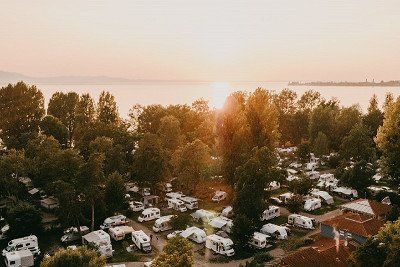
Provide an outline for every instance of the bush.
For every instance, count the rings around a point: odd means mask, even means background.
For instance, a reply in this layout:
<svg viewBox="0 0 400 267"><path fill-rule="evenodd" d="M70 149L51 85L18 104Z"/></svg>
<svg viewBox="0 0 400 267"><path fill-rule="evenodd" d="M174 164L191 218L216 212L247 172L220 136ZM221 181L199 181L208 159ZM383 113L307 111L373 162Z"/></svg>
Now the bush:
<svg viewBox="0 0 400 267"><path fill-rule="evenodd" d="M38 210L32 205L30 203L21 201L17 203L8 210L7 215L7 220L9 224L10 228L9 235L12 237L19 237L28 235L33 234L39 234L43 231L42 224L42 218L39 210Z"/></svg>

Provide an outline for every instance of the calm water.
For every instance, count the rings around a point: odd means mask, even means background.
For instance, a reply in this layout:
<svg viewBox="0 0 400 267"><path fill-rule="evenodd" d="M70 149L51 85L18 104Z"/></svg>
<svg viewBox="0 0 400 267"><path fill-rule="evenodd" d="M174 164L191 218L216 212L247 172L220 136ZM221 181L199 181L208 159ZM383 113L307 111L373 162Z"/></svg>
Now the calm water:
<svg viewBox="0 0 400 267"><path fill-rule="evenodd" d="M195 99L203 98L210 101L210 105L217 108L221 107L227 95L232 92L237 90L252 91L258 87L279 91L286 87L296 91L300 95L309 89L312 89L320 92L322 96L328 99L334 97L340 100L341 104L345 106L353 104L359 104L363 110L366 110L370 98L373 94L377 95L381 105L382 104L386 93L390 92L397 96L399 95L400 88L380 87L346 87L288 86L286 82L251 82L229 83L222 82L214 83L207 83L171 82L155 83L112 84L104 85L81 85L61 84L57 85L41 84L36 85L44 94L47 103L53 93L57 91L64 91L62 92L74 91L78 93L90 93L96 100L102 90L108 90L114 95L119 106L119 110L122 117L126 118L130 108L137 103L144 105L153 104L160 104L164 105L173 104L191 104Z"/></svg>

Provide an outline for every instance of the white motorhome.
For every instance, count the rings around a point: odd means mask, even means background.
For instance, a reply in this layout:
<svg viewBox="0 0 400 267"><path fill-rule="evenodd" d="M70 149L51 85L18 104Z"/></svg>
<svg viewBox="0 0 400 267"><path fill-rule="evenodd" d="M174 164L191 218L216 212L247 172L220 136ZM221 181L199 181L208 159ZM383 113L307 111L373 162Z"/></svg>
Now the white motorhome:
<svg viewBox="0 0 400 267"><path fill-rule="evenodd" d="M223 191L219 191L221 190L218 191L217 190L212 198L212 201L215 202L219 202L225 199L227 195L227 193Z"/></svg>
<svg viewBox="0 0 400 267"><path fill-rule="evenodd" d="M138 220L139 222L148 221L160 218L160 209L156 208L148 208L144 210L143 210L141 214L140 216L139 214Z"/></svg>
<svg viewBox="0 0 400 267"><path fill-rule="evenodd" d="M34 266L34 256L30 250L24 249L26 250L15 251L6 253L4 261L5 261L6 267L29 267Z"/></svg>
<svg viewBox="0 0 400 267"><path fill-rule="evenodd" d="M99 227L103 230L105 230L113 227L127 224L129 221L126 216L122 215L118 215L106 218L101 226Z"/></svg>
<svg viewBox="0 0 400 267"><path fill-rule="evenodd" d="M261 233L274 237L278 239L286 239L288 235L286 227L280 226L273 224L269 223L262 226Z"/></svg>
<svg viewBox="0 0 400 267"><path fill-rule="evenodd" d="M168 192L172 192L172 184L170 183L165 183L164 186L164 191L168 193Z"/></svg>
<svg viewBox="0 0 400 267"><path fill-rule="evenodd" d="M278 181L273 181L268 184L267 188L264 189L267 191L272 191L280 189L281 185Z"/></svg>
<svg viewBox="0 0 400 267"><path fill-rule="evenodd" d="M201 243L205 242L206 238L206 234L205 231L197 227L193 226L188 228L182 232L181 233L180 235L185 238L193 241L200 244Z"/></svg>
<svg viewBox="0 0 400 267"><path fill-rule="evenodd" d="M171 221L174 217L174 215L170 215L166 216L163 216L156 220L153 226L153 231L157 233L158 232L166 231L172 229Z"/></svg>
<svg viewBox="0 0 400 267"><path fill-rule="evenodd" d="M311 218L297 214L290 214L288 217L288 224L302 228L309 229L315 229L316 225L316 220L313 218Z"/></svg>
<svg viewBox="0 0 400 267"><path fill-rule="evenodd" d="M8 233L10 226L9 228L9 224L6 224L0 228L0 240L5 239L7 236L7 231Z"/></svg>
<svg viewBox="0 0 400 267"><path fill-rule="evenodd" d="M145 234L142 230L138 230L140 231L136 231L132 232L132 240L137 247L141 250L148 253L149 252L151 251L150 237Z"/></svg>
<svg viewBox="0 0 400 267"><path fill-rule="evenodd" d="M221 216L213 218L209 221L209 225L215 229L219 229L228 233L230 233L233 226L233 222L231 219Z"/></svg>
<svg viewBox="0 0 400 267"><path fill-rule="evenodd" d="M64 230L64 234L61 238L61 242L64 243L66 243L78 240L82 237L79 234L78 228L76 227L71 227ZM80 230L82 235L89 233L90 229L86 226L80 226Z"/></svg>
<svg viewBox="0 0 400 267"><path fill-rule="evenodd" d="M7 247L1 252L4 257L6 253L10 252L23 250L27 249L31 251L35 256L40 254L40 250L38 244L38 240L36 236L34 235L24 237L20 238L9 241Z"/></svg>
<svg viewBox="0 0 400 267"><path fill-rule="evenodd" d="M340 195L341 196L349 198L356 198L358 197L358 193L355 189L344 187L338 187L332 190L332 191Z"/></svg>
<svg viewBox="0 0 400 267"><path fill-rule="evenodd" d="M118 227L111 228L109 229L109 233L110 237L116 241L119 241L125 239L126 235L130 234L135 230L130 226L116 226Z"/></svg>
<svg viewBox="0 0 400 267"><path fill-rule="evenodd" d="M222 210L221 215L222 216L229 218L233 216L233 208L232 206L228 206L226 207Z"/></svg>
<svg viewBox="0 0 400 267"><path fill-rule="evenodd" d="M233 243L231 239L222 237L214 234L213 234L206 237L206 248L210 249L216 253L227 256L233 256L235 253L233 248L232 247Z"/></svg>
<svg viewBox="0 0 400 267"><path fill-rule="evenodd" d="M307 211L312 211L321 208L321 199L317 198L311 198L306 200L303 208Z"/></svg>
<svg viewBox="0 0 400 267"><path fill-rule="evenodd" d="M98 231L94 231L87 234L82 237L82 243L85 245L91 244L97 247L97 251L103 256L107 258L112 257L113 253L113 251L110 236L109 234L102 230L96 230Z"/></svg>
<svg viewBox="0 0 400 267"><path fill-rule="evenodd" d="M130 202L129 203L129 208L130 210L135 212L144 210L144 204L141 202L136 201L132 201Z"/></svg>
<svg viewBox="0 0 400 267"><path fill-rule="evenodd" d="M185 196L183 193L179 192L168 192L170 193L166 193L165 198L166 200L171 199L179 199Z"/></svg>
<svg viewBox="0 0 400 267"><path fill-rule="evenodd" d="M267 208L269 209L264 210L263 215L262 213L261 221L265 221L270 220L272 219L280 216L280 208L272 205Z"/></svg>
<svg viewBox="0 0 400 267"><path fill-rule="evenodd" d="M185 204L182 200L178 199L167 199L168 207L169 208L178 211L183 212L187 211L187 208Z"/></svg>
<svg viewBox="0 0 400 267"><path fill-rule="evenodd" d="M193 218L194 219L198 221L209 222L212 218L216 217L216 214L213 212L201 209L199 209L192 213L191 215Z"/></svg>
<svg viewBox="0 0 400 267"><path fill-rule="evenodd" d="M311 192L311 194L312 196L317 197L324 201L325 203L329 205L334 203L334 198L327 192L316 189Z"/></svg>
<svg viewBox="0 0 400 267"><path fill-rule="evenodd" d="M266 248L268 244L267 240L270 236L259 232L255 232L253 235L252 239L248 242L255 248L260 249Z"/></svg>
<svg viewBox="0 0 400 267"><path fill-rule="evenodd" d="M285 193L284 193L278 196L279 200L283 203L286 204L288 200L292 198L294 195L293 193L289 192Z"/></svg>
<svg viewBox="0 0 400 267"><path fill-rule="evenodd" d="M309 178L310 179L315 180L320 178L320 172L316 171L308 171L310 172L306 172L306 174Z"/></svg>
<svg viewBox="0 0 400 267"><path fill-rule="evenodd" d="M196 198L191 197L187 196L183 196L185 197L181 197L180 200L182 200L187 208L187 209L194 210L192 209L197 209L198 207L198 199Z"/></svg>

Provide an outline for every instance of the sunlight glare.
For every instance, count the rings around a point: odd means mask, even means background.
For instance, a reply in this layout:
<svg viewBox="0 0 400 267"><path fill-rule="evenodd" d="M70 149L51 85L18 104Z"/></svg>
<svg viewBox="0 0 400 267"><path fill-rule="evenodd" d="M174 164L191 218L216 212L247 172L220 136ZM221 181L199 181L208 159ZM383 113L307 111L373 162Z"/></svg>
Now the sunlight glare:
<svg viewBox="0 0 400 267"><path fill-rule="evenodd" d="M229 83L225 82L215 82L211 84L212 92L213 90L211 102L212 107L213 107L217 109L221 109L223 106L225 102L226 97L230 94L231 90L231 87Z"/></svg>

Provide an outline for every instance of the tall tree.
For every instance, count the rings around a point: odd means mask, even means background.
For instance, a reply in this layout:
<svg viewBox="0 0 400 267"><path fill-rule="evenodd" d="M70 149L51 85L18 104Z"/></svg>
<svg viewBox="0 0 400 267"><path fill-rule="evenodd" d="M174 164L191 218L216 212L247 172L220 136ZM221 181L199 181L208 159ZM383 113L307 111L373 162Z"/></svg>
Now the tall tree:
<svg viewBox="0 0 400 267"><path fill-rule="evenodd" d="M17 203L13 206L7 211L7 220L10 226L9 235L13 237L19 237L28 235L33 234L40 234L42 230L42 220L40 212L34 206L27 202L21 202L23 201Z"/></svg>
<svg viewBox="0 0 400 267"><path fill-rule="evenodd" d="M364 160L355 162L353 166L343 166L337 170L337 175L342 183L345 185L355 189L360 193L366 191L367 187L373 184L373 179L374 171L372 167Z"/></svg>
<svg viewBox="0 0 400 267"><path fill-rule="evenodd" d="M368 109L368 113L363 117L363 121L364 125L368 128L371 137L372 137L376 136L378 128L383 124L383 112L379 109L378 105L378 101L376 95L374 94L370 100Z"/></svg>
<svg viewBox="0 0 400 267"><path fill-rule="evenodd" d="M39 126L41 119L44 114L44 100L42 92L34 86L29 86L22 82L18 82L16 85L9 84L8 86L0 88L0 137L7 148L25 148L29 140L37 135L39 131Z"/></svg>
<svg viewBox="0 0 400 267"><path fill-rule="evenodd" d="M348 135L352 128L357 124L361 123L361 113L359 107L354 105L346 108L342 108L339 113L335 118L334 131L330 138L331 142L331 146L334 150L338 150L342 142L344 137Z"/></svg>
<svg viewBox="0 0 400 267"><path fill-rule="evenodd" d="M122 211L124 207L125 201L125 187L123 178L119 173L115 172L108 176L108 178L106 182L105 193L105 202L107 205L107 210L109 214L113 214L118 211Z"/></svg>
<svg viewBox="0 0 400 267"><path fill-rule="evenodd" d="M75 115L77 105L79 101L79 95L74 92L62 93L64 92L55 92L52 96L49 102L47 113L61 120L61 122L68 128L70 139L69 141L71 144L76 124L76 113Z"/></svg>
<svg viewBox="0 0 400 267"><path fill-rule="evenodd" d="M97 116L98 121L107 124L118 124L120 120L119 118L118 109L114 96L109 92L107 92L103 91L100 95L97 107Z"/></svg>
<svg viewBox="0 0 400 267"><path fill-rule="evenodd" d="M288 143L294 142L294 138L296 133L294 131L294 126L295 122L294 120L295 114L297 110L297 93L289 89L285 89L275 96L274 101L277 110L279 121L278 126L279 124L279 130L281 138L281 143L286 144L284 143Z"/></svg>
<svg viewBox="0 0 400 267"><path fill-rule="evenodd" d="M49 136L53 136L63 147L66 147L68 143L69 139L69 132L67 127L57 118L50 115L44 117L40 123L40 127L43 133Z"/></svg>
<svg viewBox="0 0 400 267"><path fill-rule="evenodd" d="M183 138L181 134L180 123L174 116L168 115L170 116L164 116L160 121L160 126L158 132L157 132L163 145L169 152L173 152L181 143Z"/></svg>
<svg viewBox="0 0 400 267"><path fill-rule="evenodd" d="M394 184L398 184L400 181L400 134L399 136L400 128L400 98L399 97L389 108L385 110L384 119L383 125L379 128L377 136L375 140L378 147L382 153L382 159L383 169L386 175L391 178Z"/></svg>
<svg viewBox="0 0 400 267"><path fill-rule="evenodd" d="M314 144L313 148L316 155L319 156L327 155L329 152L330 151L329 148L330 147L329 140L326 134L322 132L319 132L314 142Z"/></svg>
<svg viewBox="0 0 400 267"><path fill-rule="evenodd" d="M92 249L90 249L85 246L81 246L75 249L66 249L62 248L55 252L55 254L49 257L44 258L40 265L42 267L58 267L62 266L69 267L75 266L88 267L102 267L106 266L106 259L100 256L99 253Z"/></svg>
<svg viewBox="0 0 400 267"><path fill-rule="evenodd" d="M368 129L362 124L356 124L351 130L348 135L344 138L340 148L340 156L345 159L348 160L352 159L356 161L365 160L369 162L373 162L376 156L375 145L373 140Z"/></svg>
<svg viewBox="0 0 400 267"><path fill-rule="evenodd" d="M161 254L156 258L152 264L152 266L157 267L191 267L194 263L193 252L191 243L186 239L182 237L178 236L173 238L168 241Z"/></svg>

